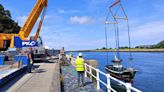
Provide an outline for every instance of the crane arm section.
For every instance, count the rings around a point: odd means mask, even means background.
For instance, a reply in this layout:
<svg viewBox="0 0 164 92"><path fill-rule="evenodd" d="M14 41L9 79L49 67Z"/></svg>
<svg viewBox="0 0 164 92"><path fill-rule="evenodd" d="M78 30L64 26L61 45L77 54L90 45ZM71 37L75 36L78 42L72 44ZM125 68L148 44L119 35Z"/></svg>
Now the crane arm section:
<svg viewBox="0 0 164 92"><path fill-rule="evenodd" d="M45 7L47 7L47 0L37 0L37 2L34 7L27 20L23 26L20 30L18 34L18 36L22 39L24 39L28 37L30 33L38 18L40 14Z"/></svg>
<svg viewBox="0 0 164 92"><path fill-rule="evenodd" d="M33 9L32 10L32 11L29 15L26 21L23 26L20 30L18 34L8 34L0 33L0 50L3 49L1 50L5 49L4 50L8 48L9 47L5 45L5 44L6 41L11 42L9 43L10 47L14 47L13 44L14 44L13 40L14 36L19 36L22 40L26 40L32 30L32 29L34 26L38 18L42 11L44 12L45 11L47 6L47 1L49 0L37 0L37 1ZM40 26L41 28L42 22L43 20L42 19ZM44 13L43 15L45 15Z"/></svg>
<svg viewBox="0 0 164 92"><path fill-rule="evenodd" d="M109 8L111 8L121 2L121 0L117 0L116 2L112 4Z"/></svg>
<svg viewBox="0 0 164 92"><path fill-rule="evenodd" d="M41 26L42 26L45 15L46 11L46 9L45 7L42 13L41 19L40 20L39 25L37 29L36 33L34 37L34 40L37 40L38 39L41 28Z"/></svg>

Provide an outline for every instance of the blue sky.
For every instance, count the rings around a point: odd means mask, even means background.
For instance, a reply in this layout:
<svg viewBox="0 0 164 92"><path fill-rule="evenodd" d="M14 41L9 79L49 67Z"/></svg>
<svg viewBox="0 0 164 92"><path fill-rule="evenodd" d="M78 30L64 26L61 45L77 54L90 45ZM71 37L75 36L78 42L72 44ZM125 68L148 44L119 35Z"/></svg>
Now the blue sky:
<svg viewBox="0 0 164 92"><path fill-rule="evenodd" d="M92 49L101 48L105 46L104 23L106 17L108 12L108 8L114 0L48 0L48 8L44 22L41 31L41 35L43 39L45 45L49 47L58 49L62 47L68 50L87 49ZM131 36L132 46L140 45L145 44L155 44L160 41L164 39L164 1L162 0L121 0L129 19ZM37 0L12 0L8 1L4 0L0 0L0 3L7 9L11 11L12 18L16 21L22 26L26 19L28 15L31 11L36 1ZM120 43L122 47L128 45L126 28L122 25L120 32ZM114 34L113 28L110 24L108 27L108 47L115 47ZM31 34L32 36L35 32L36 28L35 26Z"/></svg>

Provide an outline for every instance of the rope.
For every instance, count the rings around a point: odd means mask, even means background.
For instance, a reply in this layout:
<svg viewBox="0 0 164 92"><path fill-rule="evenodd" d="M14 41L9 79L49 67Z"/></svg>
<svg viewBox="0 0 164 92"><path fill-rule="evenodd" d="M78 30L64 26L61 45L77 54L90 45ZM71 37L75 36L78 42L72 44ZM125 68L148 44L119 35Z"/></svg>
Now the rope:
<svg viewBox="0 0 164 92"><path fill-rule="evenodd" d="M106 54L107 66L108 64L108 59L109 61L108 54L109 56L108 49L108 41L107 28L107 24L106 23L108 19L110 13L108 11L105 23L105 35L106 43L105 41L106 47Z"/></svg>
<svg viewBox="0 0 164 92"><path fill-rule="evenodd" d="M118 24L116 19L113 20L115 20L117 24L116 25L116 31L115 29L116 33L116 40L117 46L116 44L117 51L117 55L118 59L120 59L119 48L119 33L118 28Z"/></svg>
<svg viewBox="0 0 164 92"><path fill-rule="evenodd" d="M131 51L131 39L130 35L129 24L128 20L127 19L127 24L128 32L128 36L129 48L129 53L130 55L129 60L133 60L133 59Z"/></svg>
<svg viewBox="0 0 164 92"><path fill-rule="evenodd" d="M108 37L107 32L107 27L105 23L105 33L106 45L106 54L107 64L108 66L108 40L107 37L108 39L107 35Z"/></svg>
<svg viewBox="0 0 164 92"><path fill-rule="evenodd" d="M114 19L114 21L117 23L113 26L115 26L115 34L116 46L116 53L118 58L120 58L119 51L119 38L118 25L117 19L116 19L114 14L113 13L111 9L110 8L110 12L111 14Z"/></svg>

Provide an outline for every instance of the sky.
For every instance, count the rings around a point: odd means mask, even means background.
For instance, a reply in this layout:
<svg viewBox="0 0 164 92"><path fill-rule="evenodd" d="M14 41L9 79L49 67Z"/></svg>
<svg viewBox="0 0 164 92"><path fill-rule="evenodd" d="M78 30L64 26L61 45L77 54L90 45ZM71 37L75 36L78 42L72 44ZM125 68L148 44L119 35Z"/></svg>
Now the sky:
<svg viewBox="0 0 164 92"><path fill-rule="evenodd" d="M46 14L40 35L41 35L43 39L44 45L50 48L59 49L63 47L67 50L76 50L93 49L105 47L105 20L109 11L109 6L116 0L48 0L48 6ZM121 2L128 17L129 21L132 48L138 45L148 45L155 44L164 39L164 0L123 0ZM16 21L21 26L23 25L36 2L36 0L0 0L0 4L2 4L6 9L11 11L12 19ZM126 23L125 21L119 21L119 28L120 46L128 46L128 39ZM108 43L108 48L115 48L115 38L113 24L107 25ZM118 10L118 16L124 17L119 7L115 6L112 10L114 12ZM38 22L37 22L30 35L34 35L35 34ZM111 15L109 15L108 21L112 23Z"/></svg>

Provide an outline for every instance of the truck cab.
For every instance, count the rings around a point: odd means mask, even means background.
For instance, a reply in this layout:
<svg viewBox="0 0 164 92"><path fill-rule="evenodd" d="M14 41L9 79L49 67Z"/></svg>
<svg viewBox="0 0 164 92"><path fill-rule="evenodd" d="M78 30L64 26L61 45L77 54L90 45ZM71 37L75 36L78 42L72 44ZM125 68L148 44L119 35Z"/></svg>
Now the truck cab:
<svg viewBox="0 0 164 92"><path fill-rule="evenodd" d="M47 57L46 52L46 50L43 44L42 40L43 39L39 36L37 40L38 44L38 47L33 47L34 59L36 61L45 61L46 59L46 55ZM33 37L30 37L31 40L33 40Z"/></svg>

